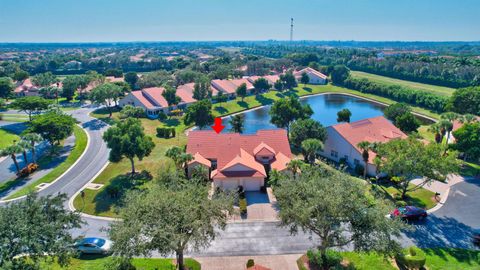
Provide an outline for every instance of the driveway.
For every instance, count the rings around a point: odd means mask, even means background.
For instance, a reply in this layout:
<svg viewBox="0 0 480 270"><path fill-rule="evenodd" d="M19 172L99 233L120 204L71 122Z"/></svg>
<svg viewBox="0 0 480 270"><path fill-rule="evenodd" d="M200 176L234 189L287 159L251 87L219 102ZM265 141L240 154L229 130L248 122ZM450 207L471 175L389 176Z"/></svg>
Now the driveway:
<svg viewBox="0 0 480 270"><path fill-rule="evenodd" d="M448 247L469 248L473 247L471 240L472 230L480 230L480 179L467 179L464 181L456 184L451 187L449 193L448 198L443 206L438 210L430 214L425 222L418 224L414 224L416 231L405 234L409 238L402 241L405 244L412 243L421 247Z"/></svg>

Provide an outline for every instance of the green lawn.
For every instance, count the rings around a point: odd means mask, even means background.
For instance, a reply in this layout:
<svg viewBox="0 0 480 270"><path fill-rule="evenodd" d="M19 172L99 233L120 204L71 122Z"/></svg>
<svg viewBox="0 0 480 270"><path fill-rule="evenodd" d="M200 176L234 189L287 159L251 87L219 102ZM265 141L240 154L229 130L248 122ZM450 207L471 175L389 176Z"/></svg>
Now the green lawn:
<svg viewBox="0 0 480 270"><path fill-rule="evenodd" d="M11 145L15 139L16 140L18 141L20 139L19 136L11 132L4 129L0 128L0 149L6 148L6 147Z"/></svg>
<svg viewBox="0 0 480 270"><path fill-rule="evenodd" d="M80 258L75 258L70 261L70 265L62 268L58 264L54 263L43 263L41 269L46 270L101 270L105 269L105 264L111 260L111 257L92 256L83 256ZM136 258L131 261L137 270L174 270L175 266L172 259L154 258ZM186 258L185 263L188 269L195 270L200 270L201 268L200 264L194 259Z"/></svg>
<svg viewBox="0 0 480 270"><path fill-rule="evenodd" d="M165 155L166 150L173 146L185 146L187 139L184 132L186 128L180 119L173 118L162 122L145 118L140 118L146 133L151 136L156 146L153 150L150 156L146 157L141 161L136 160L135 163L137 172L144 170L148 171L155 177L164 163L171 161ZM75 208L89 214L111 217L117 217L114 207L119 199L113 199L107 194L106 189L108 185L123 185L124 182L129 182L129 176L127 175L131 170L130 162L125 159L117 163L110 163L106 168L93 182L106 185L99 190L85 190L85 197L83 201L79 195L74 200L74 204ZM168 139L160 138L156 137L156 128L161 126L176 127L176 137ZM108 113L103 110L90 114L93 116L102 119L108 118ZM118 111L111 117L118 120ZM105 120L110 123L114 120Z"/></svg>
<svg viewBox="0 0 480 270"><path fill-rule="evenodd" d="M465 164L461 171L461 175L473 177L474 176L479 176L480 174L480 164L479 164L468 162L463 163Z"/></svg>
<svg viewBox="0 0 480 270"><path fill-rule="evenodd" d="M42 183L50 183L56 179L75 163L84 151L86 147L88 139L87 140L87 135L83 129L75 125L74 128L75 141L75 145L70 154L64 161L47 174L41 178L30 184L24 187L7 197L9 199L16 198L27 194L31 191L38 185ZM42 163L46 163L45 159L50 159L46 156L41 158L40 158L38 162L41 168ZM13 180L5 183L4 185L14 182L18 180ZM3 189L0 187L0 191Z"/></svg>
<svg viewBox="0 0 480 270"><path fill-rule="evenodd" d="M423 249L426 254L426 267L430 270L475 270L480 269L480 251L462 249L446 248L433 248L429 249ZM375 253L353 252L342 252L344 260L355 267L352 269L361 270L390 270L399 269L392 266L390 258L385 259L383 256ZM301 258L297 261L297 265L302 265ZM299 267L299 269L305 269L303 266L303 268Z"/></svg>
<svg viewBox="0 0 480 270"><path fill-rule="evenodd" d="M455 90L454 88L432 85L403 80L383 76L357 71L351 71L352 76L356 78L365 78L377 83L387 85L399 85L408 88L429 92L440 95L447 96L452 95Z"/></svg>
<svg viewBox="0 0 480 270"><path fill-rule="evenodd" d="M409 205L411 205L427 209L433 208L436 204L434 199L435 193L424 188L420 188L414 191L407 192L407 197L404 201ZM393 201L396 194L402 194L399 190L393 186L380 186L386 193L387 196ZM410 188L415 187L411 183Z"/></svg>

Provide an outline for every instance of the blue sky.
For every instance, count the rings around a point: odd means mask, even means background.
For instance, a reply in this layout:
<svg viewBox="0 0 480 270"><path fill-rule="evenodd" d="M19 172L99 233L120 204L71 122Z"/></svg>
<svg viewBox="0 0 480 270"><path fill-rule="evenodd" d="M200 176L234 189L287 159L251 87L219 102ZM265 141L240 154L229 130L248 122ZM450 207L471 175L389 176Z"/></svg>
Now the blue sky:
<svg viewBox="0 0 480 270"><path fill-rule="evenodd" d="M480 40L480 1L476 0L317 0L244 0L238 1L224 0L87 0L0 0L0 42L78 42L121 41L224 40L262 40L273 39L284 40L289 38L290 17L294 17L295 21L294 39L301 40L454 40Z"/></svg>

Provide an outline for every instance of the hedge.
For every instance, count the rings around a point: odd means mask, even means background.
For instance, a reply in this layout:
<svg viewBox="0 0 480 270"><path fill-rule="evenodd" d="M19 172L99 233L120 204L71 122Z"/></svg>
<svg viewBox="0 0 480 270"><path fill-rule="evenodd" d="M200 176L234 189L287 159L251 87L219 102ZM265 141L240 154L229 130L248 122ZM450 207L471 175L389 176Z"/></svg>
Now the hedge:
<svg viewBox="0 0 480 270"><path fill-rule="evenodd" d="M363 93L368 93L388 98L398 102L402 102L432 110L438 112L444 112L449 99L445 97L419 90L407 88L397 85L384 85L373 82L365 78L357 79L350 76L343 82L343 86L359 91Z"/></svg>
<svg viewBox="0 0 480 270"><path fill-rule="evenodd" d="M176 136L176 132L175 128L170 128L156 127L157 137L164 138L171 138Z"/></svg>
<svg viewBox="0 0 480 270"><path fill-rule="evenodd" d="M404 250L403 253L399 254L396 258L397 262L403 266L408 269L422 269L424 266L426 262L426 255L424 251L417 247L413 246L409 248Z"/></svg>

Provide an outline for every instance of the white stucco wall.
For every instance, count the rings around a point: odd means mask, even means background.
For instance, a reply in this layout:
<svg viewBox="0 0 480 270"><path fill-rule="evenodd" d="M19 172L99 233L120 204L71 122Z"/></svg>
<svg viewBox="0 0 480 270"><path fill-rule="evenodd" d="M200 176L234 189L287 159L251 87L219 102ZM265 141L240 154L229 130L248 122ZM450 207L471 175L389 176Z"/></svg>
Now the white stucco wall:
<svg viewBox="0 0 480 270"><path fill-rule="evenodd" d="M309 84L326 84L326 79L324 79L315 75L311 73L307 73L307 74L309 78Z"/></svg>
<svg viewBox="0 0 480 270"><path fill-rule="evenodd" d="M319 153L322 156L337 162L339 162L341 158L347 157L347 163L351 168L355 168L355 164L354 160L357 159L359 163L363 166L365 166L361 153L353 146L340 135L335 129L331 127L327 127L327 138L323 151ZM367 173L372 176L376 175L376 166L372 164L368 165ZM331 155L332 150L338 152L338 156L335 157Z"/></svg>

